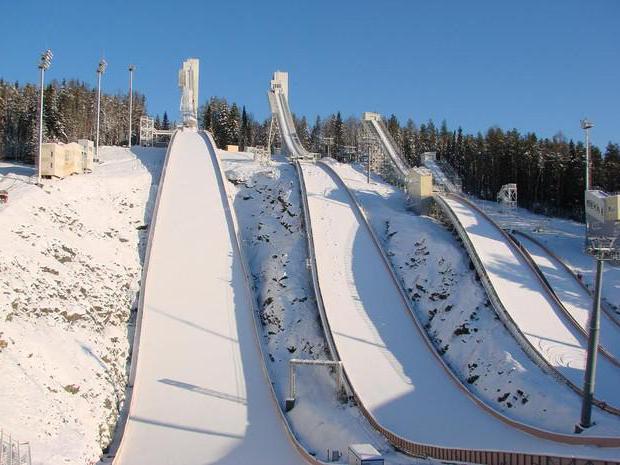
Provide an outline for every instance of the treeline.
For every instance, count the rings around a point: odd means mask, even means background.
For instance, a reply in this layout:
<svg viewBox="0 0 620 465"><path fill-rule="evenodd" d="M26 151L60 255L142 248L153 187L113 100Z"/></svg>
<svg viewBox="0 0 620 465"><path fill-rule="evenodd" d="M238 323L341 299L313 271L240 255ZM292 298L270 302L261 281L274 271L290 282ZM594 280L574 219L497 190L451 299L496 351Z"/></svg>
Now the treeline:
<svg viewBox="0 0 620 465"><path fill-rule="evenodd" d="M96 124L96 89L79 80L65 80L50 82L44 89L44 142L71 142L83 137L94 140ZM39 90L38 86L28 84L21 86L17 83L9 83L0 79L0 158L12 159L27 163L32 163L37 151ZM128 95L113 95L101 93L100 145L127 145L128 115ZM145 96L134 92L132 120L133 120L133 143L137 143L140 116L145 113Z"/></svg>
<svg viewBox="0 0 620 465"><path fill-rule="evenodd" d="M482 199L494 200L501 186L508 183L517 183L519 205L536 212L563 216L581 220L583 216L583 194L585 183L585 147L583 143L567 139L560 134L550 139L537 137L534 133L522 134L515 129L505 131L496 127L490 128L485 134L465 134L460 127L455 131L449 129L444 121L438 129L431 120L417 127L411 119L402 128L395 117L391 115L386 124L410 165L419 165L421 154L427 151L436 151L439 158L451 165L462 178L463 188L466 192ZM608 192L620 191L620 145L609 142L603 153L596 145L591 147L592 185Z"/></svg>
<svg viewBox="0 0 620 465"><path fill-rule="evenodd" d="M503 183L518 183L519 205L536 212L579 219L583 219L583 192L585 184L585 146L581 141L575 142L560 135L550 138L540 138L534 133L522 134L515 129L507 131L494 127L483 133L467 134L460 128L451 130L445 121L437 127L432 120L417 125L411 118L403 125L392 114L386 121L386 125L410 166L420 165L420 154L430 151L437 152L438 158L450 164L462 179L463 188L466 192L482 199L494 200ZM201 125L212 132L218 146L222 148L229 144L239 145L242 149L246 146L267 145L270 120L256 121L252 115L235 103L229 104L224 98L212 98L201 110ZM351 117L344 120L338 112L322 119L318 116L311 126L305 116L299 117L293 115L300 140L307 149L325 155L329 149L330 155L343 161L356 160L350 147L359 147L361 134L359 118ZM597 146L592 146L592 185L608 192L620 192L620 145L609 142L603 153ZM280 145L277 138L272 145Z"/></svg>
<svg viewBox="0 0 620 465"><path fill-rule="evenodd" d="M270 126L270 118L260 121L256 120L252 114L247 111L245 106L241 106L234 102L230 104L225 98L213 97L199 109L199 123L201 127L211 132L219 148L224 148L228 145L238 145L242 151L246 146L267 146ZM346 151L348 147L357 145L357 136L359 121L352 117L343 122L340 113L330 115L324 119L317 117L314 123L311 127L305 116L299 117L293 115L297 131L302 144L312 152L327 152L327 146L329 142L331 153L337 155L342 151ZM277 135L271 145L278 146L280 141Z"/></svg>

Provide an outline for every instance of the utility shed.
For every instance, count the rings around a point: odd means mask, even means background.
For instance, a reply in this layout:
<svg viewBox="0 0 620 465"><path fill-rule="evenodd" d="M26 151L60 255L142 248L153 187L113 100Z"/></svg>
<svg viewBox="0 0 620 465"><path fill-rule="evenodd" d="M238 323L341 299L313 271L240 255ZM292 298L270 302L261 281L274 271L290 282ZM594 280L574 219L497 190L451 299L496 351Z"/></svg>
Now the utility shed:
<svg viewBox="0 0 620 465"><path fill-rule="evenodd" d="M384 465L384 460L381 454L370 444L350 444L348 451L348 465Z"/></svg>
<svg viewBox="0 0 620 465"><path fill-rule="evenodd" d="M239 152L239 146L237 145L228 144L226 147L226 151L231 152Z"/></svg>
<svg viewBox="0 0 620 465"><path fill-rule="evenodd" d="M42 144L41 153L41 175L45 177L51 177L62 178L87 171L92 170L93 160L93 151L89 149L89 144L85 144L72 142L67 144L57 143L46 143Z"/></svg>
<svg viewBox="0 0 620 465"><path fill-rule="evenodd" d="M429 169L422 167L413 167L409 173L407 183L407 192L409 196L411 205L416 212L420 214L424 214L427 212L431 202L433 190L432 175Z"/></svg>

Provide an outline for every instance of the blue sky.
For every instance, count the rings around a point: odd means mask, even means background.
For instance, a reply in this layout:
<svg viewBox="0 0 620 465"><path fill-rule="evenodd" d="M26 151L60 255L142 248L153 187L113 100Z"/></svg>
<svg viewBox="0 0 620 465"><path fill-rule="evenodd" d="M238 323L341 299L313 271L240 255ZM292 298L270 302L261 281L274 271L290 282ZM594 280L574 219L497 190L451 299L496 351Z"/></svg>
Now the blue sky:
<svg viewBox="0 0 620 465"><path fill-rule="evenodd" d="M175 119L178 113L177 69L184 58L197 56L201 61L201 100L215 94L244 104L260 119L269 114L265 92L274 69L289 71L292 111L311 118L340 110L345 116L373 110L421 122L431 118L438 122L445 118L451 127L461 126L468 132L484 131L491 125L530 131L549 137L561 130L567 137L580 139L579 119L585 115L594 121L593 140L603 146L610 140L620 142L620 0L424 1L389 0L187 1L184 10L180 1L0 0L0 78L24 82L37 80L36 63L40 52L50 46L55 54L49 78L75 77L94 84L96 63L103 54L110 64L103 83L107 92L127 91L127 64L136 63L135 88L146 94L151 114L167 112Z"/></svg>

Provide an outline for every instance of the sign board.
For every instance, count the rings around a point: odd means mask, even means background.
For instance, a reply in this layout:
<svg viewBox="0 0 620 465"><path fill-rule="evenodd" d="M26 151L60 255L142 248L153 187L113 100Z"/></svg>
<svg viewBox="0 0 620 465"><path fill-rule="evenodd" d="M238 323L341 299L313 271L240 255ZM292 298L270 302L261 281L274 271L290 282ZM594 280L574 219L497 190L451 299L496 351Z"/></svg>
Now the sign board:
<svg viewBox="0 0 620 465"><path fill-rule="evenodd" d="M610 195L602 191L596 190L586 191L585 198L585 205L587 228L587 241L589 253L594 253L596 248L606 248L608 254L620 256L620 195Z"/></svg>

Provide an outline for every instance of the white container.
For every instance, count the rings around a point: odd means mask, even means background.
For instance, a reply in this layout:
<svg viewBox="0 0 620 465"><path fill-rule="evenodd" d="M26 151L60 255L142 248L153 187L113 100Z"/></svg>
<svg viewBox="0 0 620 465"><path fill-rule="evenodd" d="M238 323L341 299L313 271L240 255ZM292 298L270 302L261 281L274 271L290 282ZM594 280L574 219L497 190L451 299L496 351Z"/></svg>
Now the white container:
<svg viewBox="0 0 620 465"><path fill-rule="evenodd" d="M348 465L384 465L384 458L371 444L350 444L348 451Z"/></svg>

